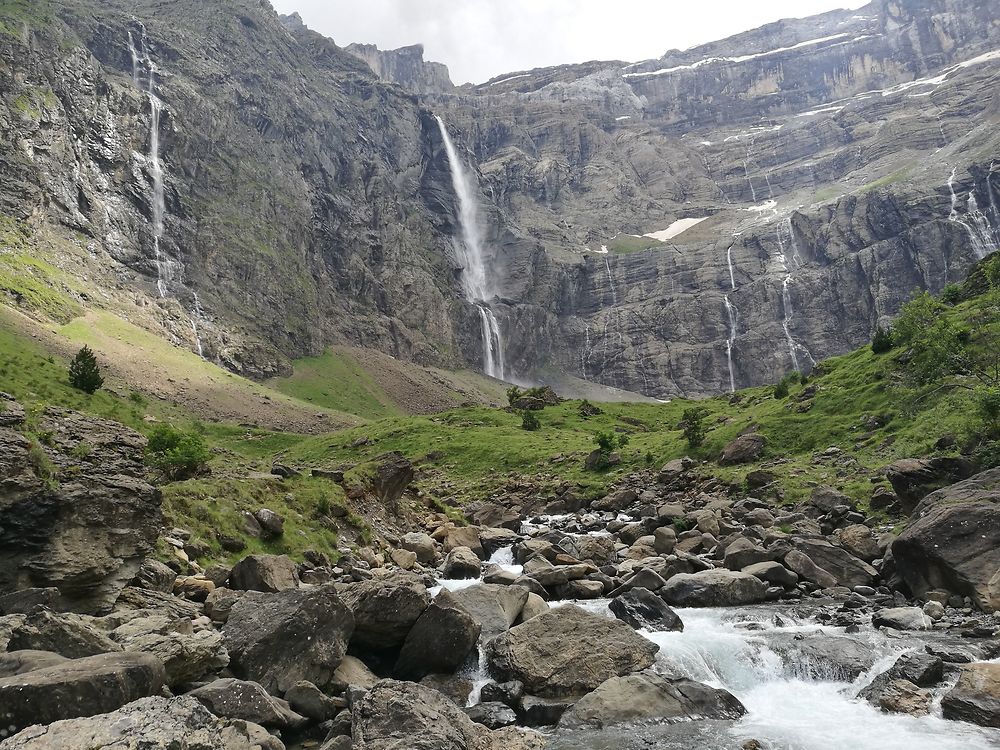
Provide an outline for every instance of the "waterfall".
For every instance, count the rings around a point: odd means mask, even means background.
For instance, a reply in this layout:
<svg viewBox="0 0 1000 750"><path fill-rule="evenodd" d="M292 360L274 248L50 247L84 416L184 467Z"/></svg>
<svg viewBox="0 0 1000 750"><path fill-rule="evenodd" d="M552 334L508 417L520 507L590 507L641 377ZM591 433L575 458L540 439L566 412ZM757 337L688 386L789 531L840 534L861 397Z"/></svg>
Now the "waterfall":
<svg viewBox="0 0 1000 750"><path fill-rule="evenodd" d="M166 214L163 165L160 155L160 135L163 110L163 103L157 94L157 68L148 49L144 31L137 43L130 30L127 35L132 67L132 77L134 85L145 93L150 107L149 150L147 157L152 190L150 200L152 218L151 223L155 264L157 272L156 290L159 297L164 300L171 291L176 276L175 269L179 264L170 260L160 247L165 229L164 220ZM190 322L198 355L204 357L204 349L200 334L199 321L206 321L197 293L194 293L194 310ZM148 76L144 85L143 72Z"/></svg>
<svg viewBox="0 0 1000 750"><path fill-rule="evenodd" d="M618 302L614 281L610 267L608 257L606 254L604 258L609 286L611 293L613 306L617 306Z"/></svg>
<svg viewBox="0 0 1000 750"><path fill-rule="evenodd" d="M807 357L811 366L815 364L813 357L806 347L796 342L791 332L791 325L794 314L790 289L793 278L793 272L789 267L787 261L787 247L791 246L793 258L797 255L796 245L793 229L790 218L777 226L777 239L779 247L778 261L782 268L784 275L782 283L782 325L794 371L801 371L798 353L800 349Z"/></svg>
<svg viewBox="0 0 1000 750"><path fill-rule="evenodd" d="M733 362L733 350L737 334L738 316L738 311L730 300L729 294L724 294L724 303L729 325L729 334L726 344L726 353L728 366L730 386L730 392L736 392Z"/></svg>
<svg viewBox="0 0 1000 750"><path fill-rule="evenodd" d="M584 380L588 380L587 371L587 363L589 356L591 347L590 336L590 331L589 324L585 324L585 337L584 346L581 352L581 364L582 376Z"/></svg>
<svg viewBox="0 0 1000 750"><path fill-rule="evenodd" d="M955 180L958 168L953 168L947 182L950 193L951 203L949 221L962 225L966 230L970 238L972 248L977 260L982 260L998 250L998 238L987 217L979 208L974 193L970 191L966 204L966 215L960 215L959 210L961 203L955 189ZM988 191L993 190L987 178L988 186ZM995 200L990 192L991 201Z"/></svg>
<svg viewBox="0 0 1000 750"><path fill-rule="evenodd" d="M747 160L743 160L743 165L746 179L750 188L753 203L755 204L758 202L757 195L756 191L749 173L748 164Z"/></svg>
<svg viewBox="0 0 1000 750"><path fill-rule="evenodd" d="M454 243L462 269L461 280L466 299L478 307L483 339L483 364L485 372L492 377L503 380L505 375L502 335L498 321L489 305L489 301L495 294L488 282L484 253L485 242L482 223L480 219L477 192L470 174L460 159L454 144L441 117L435 116L441 134L449 164L453 186L458 202L458 216L461 234L460 240Z"/></svg>

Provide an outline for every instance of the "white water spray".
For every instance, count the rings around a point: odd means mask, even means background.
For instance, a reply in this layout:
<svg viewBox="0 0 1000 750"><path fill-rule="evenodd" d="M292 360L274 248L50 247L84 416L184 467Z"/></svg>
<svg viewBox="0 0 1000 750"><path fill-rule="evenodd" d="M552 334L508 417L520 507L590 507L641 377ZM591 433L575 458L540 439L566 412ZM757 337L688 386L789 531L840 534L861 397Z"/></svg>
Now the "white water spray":
<svg viewBox="0 0 1000 750"><path fill-rule="evenodd" d="M815 361L806 347L796 342L791 332L791 325L794 313L790 288L793 280L793 271L789 268L787 260L788 247L791 247L794 259L797 253L793 227L790 218L778 225L777 238L780 251L778 259L784 273L782 285L782 300L783 316L782 325L794 371L801 371L799 358L798 354L800 350L805 354L811 366L815 365Z"/></svg>
<svg viewBox="0 0 1000 750"><path fill-rule="evenodd" d="M738 310L732 303L728 292L724 297L724 303L728 321L729 333L726 344L726 351L730 385L730 392L735 392L735 379L733 361L733 351L737 335L738 319ZM730 292L735 292L736 288L732 255L732 243L727 249L727 264L731 287Z"/></svg>
<svg viewBox="0 0 1000 750"><path fill-rule="evenodd" d="M444 143L452 178L452 183L458 202L458 215L461 237L455 244L462 268L461 281L466 298L478 308L482 331L483 347L483 367L489 376L504 380L505 374L502 334L498 321L489 305L489 301L495 293L488 283L484 253L485 240L479 215L478 200L472 178L459 156L442 118L435 116Z"/></svg>
<svg viewBox="0 0 1000 750"><path fill-rule="evenodd" d="M604 261L606 268L608 282L612 297L612 302L613 306L617 306L618 302L614 281L610 267L608 256L604 256Z"/></svg>

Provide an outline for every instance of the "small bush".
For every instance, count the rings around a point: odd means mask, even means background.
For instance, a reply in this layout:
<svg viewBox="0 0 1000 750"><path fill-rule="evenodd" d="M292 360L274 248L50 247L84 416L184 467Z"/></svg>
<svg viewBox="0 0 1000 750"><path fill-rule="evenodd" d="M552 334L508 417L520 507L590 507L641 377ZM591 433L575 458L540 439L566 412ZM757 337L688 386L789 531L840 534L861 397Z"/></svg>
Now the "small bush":
<svg viewBox="0 0 1000 750"><path fill-rule="evenodd" d="M708 415L708 411L702 407L692 407L685 410L682 417L682 426L683 435L690 448L696 448L703 444L707 429L704 424L704 419Z"/></svg>
<svg viewBox="0 0 1000 750"><path fill-rule="evenodd" d="M201 435L195 432L185 432L167 424L160 424L155 427L149 438L147 449L147 462L170 480L179 480L189 478L198 474L204 469L211 458L211 454Z"/></svg>
<svg viewBox="0 0 1000 750"><path fill-rule="evenodd" d="M891 328L885 328L878 326L875 331L872 338L871 347L874 354L882 354L890 351L894 345L894 335Z"/></svg>
<svg viewBox="0 0 1000 750"><path fill-rule="evenodd" d="M788 382L783 378L779 383L775 385L774 392L774 398L779 400L787 398L789 394L789 387Z"/></svg>
<svg viewBox="0 0 1000 750"><path fill-rule="evenodd" d="M94 353L85 345L77 354L72 361L69 368L69 379L71 386L91 395L103 386L103 379L100 373L100 369Z"/></svg>
<svg viewBox="0 0 1000 750"><path fill-rule="evenodd" d="M986 430L989 437L994 438L1000 436L1000 389L992 388L978 390L976 398L979 413L985 424Z"/></svg>
<svg viewBox="0 0 1000 750"><path fill-rule="evenodd" d="M947 304L953 306L959 303L962 297L962 285L955 283L950 283L943 288L940 295L940 299Z"/></svg>
<svg viewBox="0 0 1000 750"><path fill-rule="evenodd" d="M514 385L507 389L506 393L509 405L512 406L525 394L518 386Z"/></svg>
<svg viewBox="0 0 1000 750"><path fill-rule="evenodd" d="M684 518L678 518L673 521L672 525L678 534L691 530L693 526L692 522Z"/></svg>
<svg viewBox="0 0 1000 750"><path fill-rule="evenodd" d="M530 410L522 410L521 415L522 420L521 429L528 431L537 431L541 426L540 422L536 413Z"/></svg>

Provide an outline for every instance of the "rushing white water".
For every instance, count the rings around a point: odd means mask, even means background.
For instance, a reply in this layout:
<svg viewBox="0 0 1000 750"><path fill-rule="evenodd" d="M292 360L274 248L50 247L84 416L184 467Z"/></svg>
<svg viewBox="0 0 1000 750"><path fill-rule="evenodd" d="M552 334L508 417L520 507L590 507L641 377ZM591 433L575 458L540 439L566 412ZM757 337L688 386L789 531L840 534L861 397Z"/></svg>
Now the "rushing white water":
<svg viewBox="0 0 1000 750"><path fill-rule="evenodd" d="M737 335L738 319L738 311L731 301L729 292L723 296L729 331L726 343L726 352L730 385L730 392L736 392L733 359L733 351ZM732 244L727 249L726 257L730 282L730 292L736 291L734 268L732 258Z"/></svg>
<svg viewBox="0 0 1000 750"><path fill-rule="evenodd" d="M965 228L969 236L973 251L978 260L982 260L999 249L997 233L990 224L986 215L980 210L974 194L970 191L966 204L966 214L962 216L959 212L961 202L955 190L955 180L958 168L953 168L947 182L951 199L951 208L949 216L949 221L959 224ZM990 200L995 200L990 192ZM992 192L992 185L987 188Z"/></svg>
<svg viewBox="0 0 1000 750"><path fill-rule="evenodd" d="M778 224L777 235L779 250L778 261L784 273L782 284L782 302L783 314L782 325L794 371L801 371L799 355L800 351L804 353L811 366L815 365L815 361L807 348L796 341L791 333L791 326L794 315L790 286L793 280L793 271L789 268L787 260L788 252L790 247L794 259L797 254L797 244L795 240L793 227L790 218Z"/></svg>
<svg viewBox="0 0 1000 750"><path fill-rule="evenodd" d="M483 336L483 357L484 369L488 375L503 380L505 375L502 335L500 326L488 302L496 295L488 280L485 255L485 241L482 222L480 218L477 188L466 166L461 159L441 116L435 116L445 147L450 169L453 187L458 203L458 215L461 237L455 244L457 255L462 267L461 279L465 298L478 307Z"/></svg>

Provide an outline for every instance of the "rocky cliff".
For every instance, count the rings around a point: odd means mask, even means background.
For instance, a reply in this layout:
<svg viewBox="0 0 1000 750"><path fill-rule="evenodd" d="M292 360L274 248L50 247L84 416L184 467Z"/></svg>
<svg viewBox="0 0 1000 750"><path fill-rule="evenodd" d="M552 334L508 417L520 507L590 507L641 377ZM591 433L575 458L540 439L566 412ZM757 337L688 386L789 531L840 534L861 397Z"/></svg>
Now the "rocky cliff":
<svg viewBox="0 0 1000 750"><path fill-rule="evenodd" d="M443 68L424 62L419 47L387 52L361 45L347 49L252 0L228 0L215 4L50 0L4 13L0 38L0 163L7 178L0 194L0 212L37 237L54 231L79 249L45 256L62 274L59 292L87 305L105 306L239 372L260 376L287 370L289 360L333 343L359 344L425 363L478 367L483 361L483 333L474 304L464 299L454 243L461 220L436 114L440 116L478 180L492 298L507 371L522 380L586 381L658 397L709 393L764 382L865 342L876 324L890 319L915 288L940 289L997 246L997 136L1000 23L975 0L880 0L860 10L772 24L723 41L636 64L602 62L514 73L479 86L453 89ZM20 286L3 282L9 300L42 316L46 307Z"/></svg>

